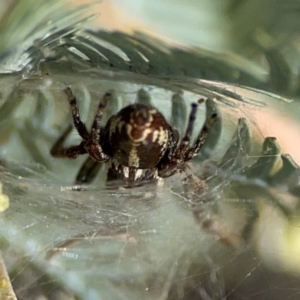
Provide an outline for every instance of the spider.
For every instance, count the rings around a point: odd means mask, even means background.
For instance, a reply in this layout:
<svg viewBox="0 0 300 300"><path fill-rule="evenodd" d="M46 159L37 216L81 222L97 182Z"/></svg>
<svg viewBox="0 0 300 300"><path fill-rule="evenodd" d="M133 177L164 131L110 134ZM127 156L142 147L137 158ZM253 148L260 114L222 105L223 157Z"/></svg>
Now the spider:
<svg viewBox="0 0 300 300"><path fill-rule="evenodd" d="M83 154L90 155L79 172L76 179L77 183L89 182L94 178L102 162L106 163L107 171L107 186L111 182L120 181L122 187L131 188L141 185L145 182L154 182L158 183L160 178L167 178L179 172L182 176L185 197L190 200L189 190L192 195L201 195L205 188L202 180L190 172L187 163L193 159L200 151L210 131L217 120L218 116L216 112L208 113L203 126L192 145L190 142L194 127L198 105L192 102L187 127L180 141L179 130L171 126L166 120L162 113L148 103L137 103L128 105L109 118L105 126L101 127L100 123L103 113L108 101L112 101L112 95L106 92L99 104L90 132L80 118L76 100L70 88L66 88L65 91L71 108L74 125L82 139L79 145L64 148L63 144L72 127L68 128L53 146L51 152L52 156L75 158ZM241 237L221 226L206 210L201 201L196 201L191 208L196 223L222 241L223 244L239 247L241 243ZM63 242L58 248L64 248L77 238ZM59 251L54 250L49 253L49 259ZM202 99L197 102L203 103ZM92 235L88 232L87 236Z"/></svg>
<svg viewBox="0 0 300 300"><path fill-rule="evenodd" d="M62 157L75 158L83 154L88 154L89 158L83 166L77 177L77 182L90 181L99 167L99 163L106 162L107 170L107 182L118 180L123 181L125 187L132 187L140 184L144 181L156 181L161 178L169 177L179 172L184 172L186 168L186 163L198 154L210 130L217 119L217 113L210 114L206 120L193 145L189 145L196 117L197 103L192 103L187 127L182 139L179 139L179 131L169 124L161 112L151 105L140 103L131 104L123 108L116 114L110 117L106 125L101 127L100 122L106 105L111 99L111 93L105 94L99 104L90 132L87 129L80 117L76 99L68 86L65 90L71 109L74 125L82 139L81 144L67 148L63 147L64 140L70 131L70 127L58 140L51 149L51 154L56 157Z"/></svg>

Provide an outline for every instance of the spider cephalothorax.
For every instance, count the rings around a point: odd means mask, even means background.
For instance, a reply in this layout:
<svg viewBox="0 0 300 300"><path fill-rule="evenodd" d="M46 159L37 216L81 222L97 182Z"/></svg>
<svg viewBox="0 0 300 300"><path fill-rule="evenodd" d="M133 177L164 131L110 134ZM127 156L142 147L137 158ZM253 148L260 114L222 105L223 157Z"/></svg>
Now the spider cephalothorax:
<svg viewBox="0 0 300 300"><path fill-rule="evenodd" d="M71 107L74 124L83 141L78 146L74 146L67 149L61 148L67 133L61 137L53 147L51 151L52 155L62 157L76 158L78 155L87 153L94 162L87 161L88 167L83 168L88 171L95 169L95 164L102 162L107 162L107 180L123 180L126 185L133 186L144 180L153 180L170 176L177 172L183 171L186 163L198 154L206 138L210 128L215 123L217 115L213 114L207 118L203 127L193 145L189 146L195 120L197 108L197 104L192 104L192 108L190 114L187 129L180 143L178 130L171 126L157 109L149 105L138 103L129 105L121 110L115 115L111 116L104 128L100 126L100 121L105 107L111 97L109 93L105 94L98 107L94 121L90 133L86 128L85 124L81 121L75 98L70 88L65 89Z"/></svg>

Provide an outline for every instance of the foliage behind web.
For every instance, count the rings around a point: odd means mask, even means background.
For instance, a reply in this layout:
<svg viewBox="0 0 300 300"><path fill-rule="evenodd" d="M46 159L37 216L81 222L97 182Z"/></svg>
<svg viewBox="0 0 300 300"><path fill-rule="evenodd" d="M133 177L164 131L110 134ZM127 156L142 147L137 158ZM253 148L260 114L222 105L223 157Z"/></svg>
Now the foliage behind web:
<svg viewBox="0 0 300 300"><path fill-rule="evenodd" d="M232 29L232 35L227 37L231 52L227 48L218 52L201 49L201 45L197 46L181 45L174 46L164 42L142 32L137 32L131 35L120 32L110 32L95 30L91 31L83 29L83 25L90 19L89 14L94 4L102 6L97 0L88 5L66 12L62 9L67 1L53 1L42 4L33 4L29 1L22 1L17 5L11 5L11 13L7 13L1 22L3 40L2 47L2 71L9 72L24 69L40 69L41 63L45 61L56 61L68 68L68 62L74 64L73 68L77 69L93 67L115 71L122 70L156 77L197 78L219 81L261 89L271 92L280 93L286 96L293 97L298 95L298 76L297 59L299 55L297 49L298 34L295 9L298 5L296 0L286 4L275 0L271 10L263 8L271 5L269 1L262 2L241 1L238 5L234 2L228 1L228 10L223 12L231 17L226 19ZM165 21L165 27L171 26L174 20L171 18ZM248 18L257 22L241 22ZM31 11L35 11L35 18L31 18ZM256 11L260 11L258 23ZM220 26L224 20L220 19ZM21 19L19 13L23 14ZM83 18L84 13L87 17ZM9 34L13 31L14 35Z"/></svg>
<svg viewBox="0 0 300 300"><path fill-rule="evenodd" d="M248 57L252 60L260 61L265 63L269 69L269 80L267 90L272 90L278 93L299 97L299 22L297 21L299 16L299 1L294 1L284 2L275 0L259 1L247 1L249 0L237 1L229 1L228 13L230 17L232 28L232 34L231 38L234 51L240 53L244 56Z"/></svg>

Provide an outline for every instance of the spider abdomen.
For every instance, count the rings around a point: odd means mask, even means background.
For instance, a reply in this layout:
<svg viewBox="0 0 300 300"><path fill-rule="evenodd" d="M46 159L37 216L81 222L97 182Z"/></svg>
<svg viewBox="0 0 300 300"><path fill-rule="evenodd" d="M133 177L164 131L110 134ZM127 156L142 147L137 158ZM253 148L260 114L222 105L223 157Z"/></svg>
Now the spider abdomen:
<svg viewBox="0 0 300 300"><path fill-rule="evenodd" d="M168 146L170 125L167 122L162 114L156 109L150 106L137 103L128 106L119 111L119 113L111 117L107 125L106 129L109 134L109 142L111 150L110 156L114 157L114 160L118 163L125 166L145 169L154 168L159 162L162 157L165 153Z"/></svg>

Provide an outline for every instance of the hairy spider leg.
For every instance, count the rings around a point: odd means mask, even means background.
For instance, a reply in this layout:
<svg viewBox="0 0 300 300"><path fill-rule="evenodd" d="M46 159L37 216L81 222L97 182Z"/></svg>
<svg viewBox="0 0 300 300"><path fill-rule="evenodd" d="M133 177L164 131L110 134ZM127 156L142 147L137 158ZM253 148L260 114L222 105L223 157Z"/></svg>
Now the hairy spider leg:
<svg viewBox="0 0 300 300"><path fill-rule="evenodd" d="M103 96L103 97L98 106L97 112L95 116L91 130L91 133L89 134L89 138L85 143L85 148L90 157L96 161L101 162L103 162L109 160L109 155L105 154L100 144L100 138L101 140L100 134L101 128L100 123L103 113L103 112L108 100L111 98L111 94L107 93Z"/></svg>
<svg viewBox="0 0 300 300"><path fill-rule="evenodd" d="M102 166L101 162L99 160L95 160L93 157L89 156L80 169L76 177L75 183L77 184L86 183L90 183L94 180L98 173L98 172ZM98 148L100 147L99 142L100 133L102 129L100 124L103 114L103 112L107 104L111 99L111 93L106 93L103 97L101 101L99 102L98 109L95 116L91 129L90 138L91 136L91 141L94 146L98 144ZM97 151L102 152L103 157L105 156L101 148Z"/></svg>
<svg viewBox="0 0 300 300"><path fill-rule="evenodd" d="M197 103L192 103L191 107L191 111L189 117L188 125L185 134L182 139L179 146L175 150L174 152L171 152L168 161L159 166L158 175L162 178L170 177L178 171L183 172L184 168L183 164L186 160L185 159L185 153L188 152L190 139L192 134L197 112ZM174 137L178 142L178 130L173 131ZM177 141L174 146L176 147Z"/></svg>
<svg viewBox="0 0 300 300"><path fill-rule="evenodd" d="M207 137L210 130L217 119L217 114L215 113L207 117L203 126L193 146L192 147L188 147L194 124L196 111L192 108L190 115L189 123L186 132L186 134L183 139L182 142L185 146L181 152L183 156L183 161L186 162L190 160L198 154ZM241 241L239 237L234 235L230 235L225 229L220 227L216 221L212 219L210 215L206 213L206 210L201 203L197 203L197 199L196 199L195 205L193 208L193 214L195 219L199 225L203 228L211 232L220 238L222 242L231 245L236 246L240 245ZM181 174L186 197L190 198L189 194L189 190L193 191L192 199L196 195L202 195L207 189L206 184L191 172L186 164L184 164L177 169Z"/></svg>
<svg viewBox="0 0 300 300"><path fill-rule="evenodd" d="M94 180L98 173L98 172L102 166L102 164L95 160L91 157L89 156L81 167L76 177L75 183L79 184L84 183L90 183ZM98 144L99 142L99 138L101 129L101 125L100 124L103 113L103 111L107 103L110 99L111 98L111 94L110 93L106 93L103 97L98 106L98 109L94 118L93 124L92 124L90 136L91 136L92 142L94 144Z"/></svg>
<svg viewBox="0 0 300 300"><path fill-rule="evenodd" d="M191 160L194 157L199 153L207 137L210 130L217 120L218 115L216 114L218 113L213 113L212 115L208 116L193 146L189 148L185 155L185 161Z"/></svg>
<svg viewBox="0 0 300 300"><path fill-rule="evenodd" d="M185 167L184 163L189 161L198 154L201 148L204 143L211 128L217 119L217 114L215 113L210 116L206 119L205 123L198 136L193 146L189 148L190 139L192 134L195 121L196 117L197 108L197 104L193 102L192 107L190 114L188 125L184 136L179 146L175 151L170 157L168 162L161 165L158 171L158 175L163 178L171 176L177 172L184 173L185 171ZM203 100L200 100L199 103L203 103Z"/></svg>
<svg viewBox="0 0 300 300"><path fill-rule="evenodd" d="M97 161L96 161L89 156L81 167L76 177L75 184L79 184L86 183L86 184L90 183L94 180L98 173L100 169L103 165Z"/></svg>
<svg viewBox="0 0 300 300"><path fill-rule="evenodd" d="M85 125L81 120L75 97L74 96L70 88L69 87L65 89L71 108L73 119L74 124L79 134L83 139L83 140L79 145L68 148L63 148L62 145L72 128L68 128L51 149L51 155L58 157L64 157L75 158L79 155L83 154L88 153L92 159L99 162L104 161L109 159L109 156L104 153L99 143L99 134L96 138L96 133L100 134L100 127L99 123L106 103L108 99L106 94L100 103L98 109L91 131L94 136L91 136L88 132Z"/></svg>
<svg viewBox="0 0 300 300"><path fill-rule="evenodd" d="M110 93L106 93L103 97L98 106L98 109L94 118L93 125L92 123L91 133L90 133L93 144L98 144L99 142L100 133L101 129L101 125L100 124L103 113L108 101L111 99L111 95Z"/></svg>
<svg viewBox="0 0 300 300"><path fill-rule="evenodd" d="M70 148L63 148L63 144L67 137L70 133L72 131L72 127L70 124L61 136L53 146L50 151L51 155L55 157L62 157L75 158L79 155L87 153L84 147L84 142L83 142L78 145L69 147Z"/></svg>
<svg viewBox="0 0 300 300"><path fill-rule="evenodd" d="M71 110L74 124L79 134L84 140L88 140L90 137L90 136L85 125L81 120L78 109L76 99L73 94L70 88L68 86L65 90L65 92L68 98L69 103L71 107Z"/></svg>
<svg viewBox="0 0 300 300"><path fill-rule="evenodd" d="M53 146L49 153L55 157L60 157L77 158L78 155L86 154L87 152L85 148L86 141L90 139L90 136L86 128L85 124L81 121L78 108L77 106L76 99L73 94L70 88L68 87L64 90L68 98L68 101L70 105L74 124L79 134L84 140L78 145L69 147L64 149L63 144L67 137L70 133L72 129L72 125L68 126L68 127L62 135Z"/></svg>

